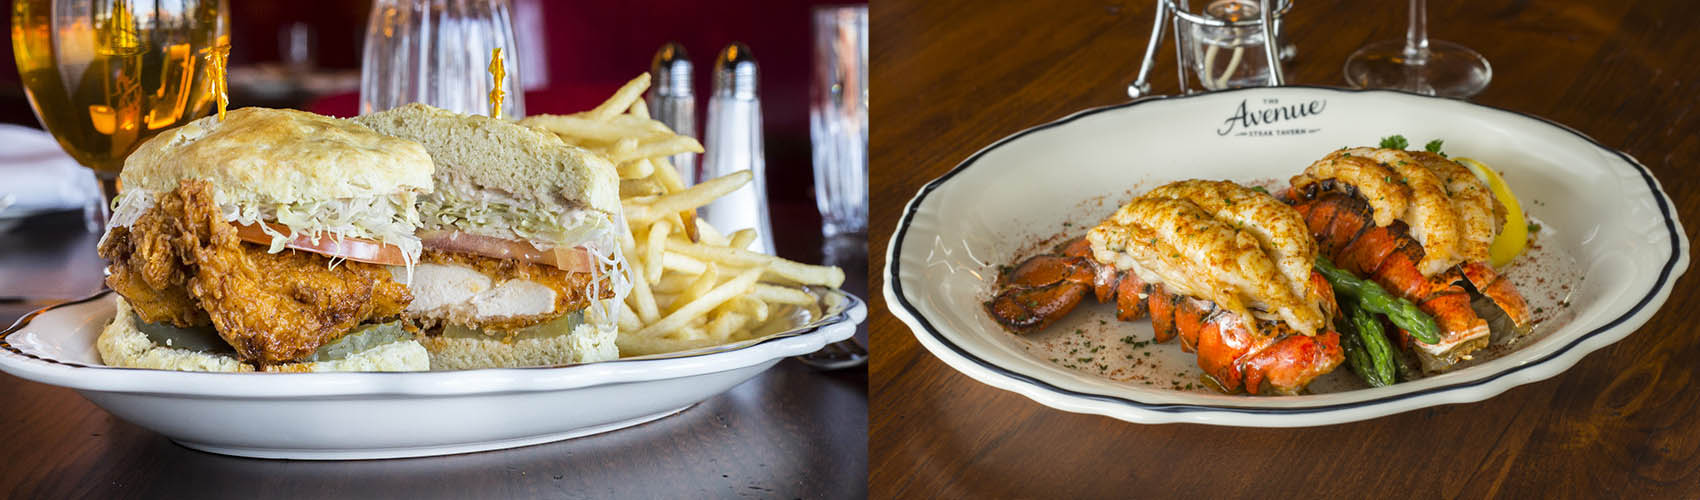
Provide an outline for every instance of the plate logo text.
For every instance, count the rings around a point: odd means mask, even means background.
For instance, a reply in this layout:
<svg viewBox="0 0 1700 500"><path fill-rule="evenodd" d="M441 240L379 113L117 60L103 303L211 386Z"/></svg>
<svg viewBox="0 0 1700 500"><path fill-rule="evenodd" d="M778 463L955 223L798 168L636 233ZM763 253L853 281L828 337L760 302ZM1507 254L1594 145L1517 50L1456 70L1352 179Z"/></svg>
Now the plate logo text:
<svg viewBox="0 0 1700 500"><path fill-rule="evenodd" d="M1321 129L1315 128L1295 127L1275 129L1269 127L1279 123L1293 121L1321 114L1326 109L1327 101L1322 99L1290 103L1283 103L1274 98L1263 98L1255 108L1246 100L1241 101L1232 115L1223 121L1223 126L1215 131L1220 136L1259 136L1300 135L1317 132Z"/></svg>

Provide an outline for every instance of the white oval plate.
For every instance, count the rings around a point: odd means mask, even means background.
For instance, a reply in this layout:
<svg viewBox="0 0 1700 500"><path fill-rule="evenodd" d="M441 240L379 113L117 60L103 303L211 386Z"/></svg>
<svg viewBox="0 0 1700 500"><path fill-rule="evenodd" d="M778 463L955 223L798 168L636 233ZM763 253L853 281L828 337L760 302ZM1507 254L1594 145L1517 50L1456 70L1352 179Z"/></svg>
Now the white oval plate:
<svg viewBox="0 0 1700 500"><path fill-rule="evenodd" d="M1535 117L1466 102L1385 91L1350 91L1330 88L1285 87L1248 89L1140 101L1088 110L1007 137L974 154L944 176L925 185L907 207L888 248L884 294L894 314L909 325L922 345L949 365L975 379L1065 411L1098 414L1139 423L1191 422L1224 425L1280 427L1322 425L1367 419L1434 405L1479 401L1516 386L1555 376L1589 353L1623 338L1647 321L1667 299L1674 281L1688 267L1688 243L1669 200L1649 171L1630 156L1609 149L1571 129ZM1018 258L1016 245L1057 233L1065 221L1083 224L1081 200L1103 199L1102 206L1085 208L1101 217L1133 195L1168 181L1190 178L1284 181L1328 152L1349 145L1372 145L1391 134L1404 134L1417 149L1429 138L1444 138L1446 152L1479 159L1502 171L1521 199L1551 202L1526 209L1549 225L1541 244L1556 245L1579 262L1584 278L1571 292L1573 320L1502 357L1453 372L1380 388L1280 397L1252 397L1138 385L1059 366L1030 353L986 316L981 306L1001 265ZM1146 324L1124 323L1140 341L1150 337Z"/></svg>
<svg viewBox="0 0 1700 500"><path fill-rule="evenodd" d="M267 458L312 459L364 459L426 456L510 448L605 432L674 414L751 378L786 357L813 352L830 343L849 338L866 315L865 303L852 295L833 289L816 291L823 311L818 319L766 337L679 353L555 367L426 372L269 374L181 372L103 367L93 344L115 312L110 292L31 313L0 335L0 370L29 380L71 388L118 417L160 433L188 447L223 454Z"/></svg>

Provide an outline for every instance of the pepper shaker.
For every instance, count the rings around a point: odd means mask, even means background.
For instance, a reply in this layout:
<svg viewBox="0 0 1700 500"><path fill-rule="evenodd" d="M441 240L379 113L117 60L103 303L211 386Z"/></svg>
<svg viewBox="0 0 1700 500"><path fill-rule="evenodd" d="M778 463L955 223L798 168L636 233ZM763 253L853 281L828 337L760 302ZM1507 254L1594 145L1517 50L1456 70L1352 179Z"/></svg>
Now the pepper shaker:
<svg viewBox="0 0 1700 500"><path fill-rule="evenodd" d="M669 42L660 48L653 59L651 71L654 81L647 99L649 108L653 118L665 124L680 135L698 138L695 116L695 100L692 75L693 67L683 46L676 42ZM696 155L692 153L682 153L670 157L672 163L678 170L681 178L686 186L696 184Z"/></svg>

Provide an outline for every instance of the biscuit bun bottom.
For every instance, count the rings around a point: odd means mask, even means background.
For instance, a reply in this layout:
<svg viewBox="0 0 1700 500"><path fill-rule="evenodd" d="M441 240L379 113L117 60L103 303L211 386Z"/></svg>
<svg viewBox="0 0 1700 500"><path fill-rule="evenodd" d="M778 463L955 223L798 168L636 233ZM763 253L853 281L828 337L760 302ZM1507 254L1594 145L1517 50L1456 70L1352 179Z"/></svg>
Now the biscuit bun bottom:
<svg viewBox="0 0 1700 500"><path fill-rule="evenodd" d="M120 296L116 298L117 308L113 321L107 325L97 340L96 347L103 363L115 367L186 371L227 372L252 372L257 370L253 364L240 361L233 356L175 348L158 345L135 326L136 319L127 302ZM340 372L363 371L424 371L430 368L430 357L418 341L406 340L377 346L349 355L342 360L299 363L288 363L264 368L268 372Z"/></svg>
<svg viewBox="0 0 1700 500"><path fill-rule="evenodd" d="M435 370L552 366L613 360L620 356L616 346L617 328L612 325L595 325L586 323L575 326L570 333L515 339L507 342L502 337L427 336L420 341L430 354L431 367Z"/></svg>

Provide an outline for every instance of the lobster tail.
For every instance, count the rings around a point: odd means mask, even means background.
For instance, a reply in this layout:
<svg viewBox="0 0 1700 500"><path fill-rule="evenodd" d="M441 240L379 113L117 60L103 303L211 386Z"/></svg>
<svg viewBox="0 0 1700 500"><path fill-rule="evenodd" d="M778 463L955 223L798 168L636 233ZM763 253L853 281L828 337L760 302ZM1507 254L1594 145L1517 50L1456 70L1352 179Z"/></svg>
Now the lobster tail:
<svg viewBox="0 0 1700 500"><path fill-rule="evenodd" d="M1420 309L1434 317L1443 332L1438 344L1417 344L1419 357L1428 371L1442 371L1488 344L1490 337L1488 325L1471 307L1471 294L1463 285L1466 281L1505 310L1515 324L1524 325L1528 320L1528 308L1511 284L1483 263L1470 261L1427 277L1420 270L1425 257L1423 246L1409 235L1407 226L1399 220L1382 227L1372 222L1370 205L1360 198L1335 191L1319 191L1313 199L1299 199L1294 207L1305 219L1323 254L1347 271L1370 278L1391 292L1416 303Z"/></svg>
<svg viewBox="0 0 1700 500"><path fill-rule="evenodd" d="M1091 293L1104 302L1115 302L1118 320L1130 321L1149 316L1157 342L1166 342L1178 336L1183 350L1197 353L1198 366L1225 391L1243 390L1252 394L1271 392L1289 394L1301 390L1310 380L1335 368L1345 359L1336 332L1322 331L1313 336L1302 335L1282 321L1245 318L1221 308L1213 302L1173 293L1160 284L1146 283L1133 272L1116 273L1081 255L1081 246L1070 242L1057 248L1063 255L1041 255L1030 258L998 278L999 293L985 304L988 312L1003 326L1019 334L1039 331L1076 308ZM1339 309L1322 275L1313 272L1310 281L1321 309L1331 316Z"/></svg>

